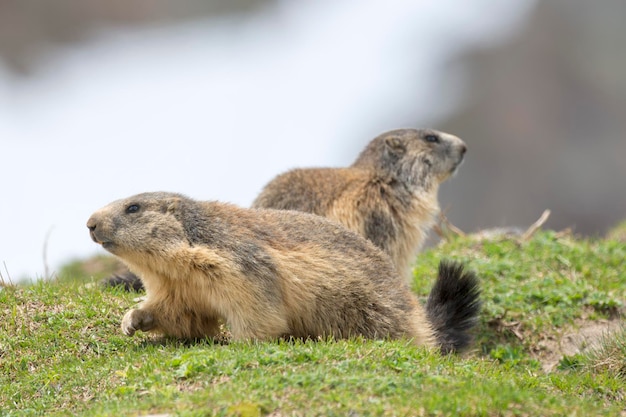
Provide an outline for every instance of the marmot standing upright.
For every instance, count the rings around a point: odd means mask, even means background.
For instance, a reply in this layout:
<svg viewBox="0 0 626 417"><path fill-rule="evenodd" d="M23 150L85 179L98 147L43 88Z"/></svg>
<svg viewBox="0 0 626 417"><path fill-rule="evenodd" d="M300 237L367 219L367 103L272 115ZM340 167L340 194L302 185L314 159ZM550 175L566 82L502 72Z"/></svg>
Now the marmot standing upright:
<svg viewBox="0 0 626 417"><path fill-rule="evenodd" d="M146 289L146 297L139 307L126 313L122 322L122 332L131 336L136 330L153 331L180 338L195 338L216 336L220 319L227 324L234 340L267 340L282 337L314 338L323 337L346 338L361 335L368 338L411 338L415 344L438 347L444 352L459 350L469 343L468 331L475 323L479 308L479 292L477 278L457 264L441 263L438 277L424 309L384 253L356 233L322 217L291 211L246 209L218 202L199 202L175 193L145 193L114 202L95 212L87 222L91 238L122 260L142 279Z"/></svg>
<svg viewBox="0 0 626 417"><path fill-rule="evenodd" d="M439 209L437 197L439 185L454 173L463 160L466 149L465 143L456 136L430 129L399 129L382 134L371 141L349 168L328 168L294 169L278 176L268 183L253 203L252 207L303 211L323 216L335 220L365 237L391 256L400 273L406 277L410 277L410 266L434 221Z"/></svg>

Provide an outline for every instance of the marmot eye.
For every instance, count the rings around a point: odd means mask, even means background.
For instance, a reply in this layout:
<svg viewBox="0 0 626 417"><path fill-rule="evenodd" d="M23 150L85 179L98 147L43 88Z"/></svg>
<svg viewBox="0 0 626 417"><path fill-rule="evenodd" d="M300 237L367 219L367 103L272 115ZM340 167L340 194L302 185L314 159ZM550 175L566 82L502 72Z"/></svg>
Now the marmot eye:
<svg viewBox="0 0 626 417"><path fill-rule="evenodd" d="M440 139L439 140L439 136L433 134L429 134L424 137L424 138L427 142L434 143L438 143Z"/></svg>
<svg viewBox="0 0 626 417"><path fill-rule="evenodd" d="M140 208L140 206L136 204L130 204L126 209L126 213L128 213L129 214L138 212Z"/></svg>

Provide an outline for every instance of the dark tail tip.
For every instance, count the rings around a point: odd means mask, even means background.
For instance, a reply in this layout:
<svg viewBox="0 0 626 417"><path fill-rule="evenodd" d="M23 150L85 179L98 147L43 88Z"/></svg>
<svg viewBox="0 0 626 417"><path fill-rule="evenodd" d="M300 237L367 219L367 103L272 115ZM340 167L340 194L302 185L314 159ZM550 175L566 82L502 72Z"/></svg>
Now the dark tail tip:
<svg viewBox="0 0 626 417"><path fill-rule="evenodd" d="M133 291L136 292L140 292L144 290L143 284L140 278L129 270L121 274L116 274L102 280L101 285L104 287L116 287L121 286L125 290L129 292Z"/></svg>
<svg viewBox="0 0 626 417"><path fill-rule="evenodd" d="M468 346L472 339L469 331L476 325L481 306L479 282L474 272L464 270L463 264L454 262L442 261L439 266L439 274L429 296L426 306L426 310L429 320L435 331L442 352L446 354L459 351Z"/></svg>

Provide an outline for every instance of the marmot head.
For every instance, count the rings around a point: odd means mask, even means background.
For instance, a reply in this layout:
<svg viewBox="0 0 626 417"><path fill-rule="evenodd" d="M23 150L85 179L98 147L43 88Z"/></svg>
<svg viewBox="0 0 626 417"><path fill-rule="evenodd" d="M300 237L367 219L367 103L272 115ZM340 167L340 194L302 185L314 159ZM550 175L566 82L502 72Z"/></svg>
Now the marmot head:
<svg viewBox="0 0 626 417"><path fill-rule="evenodd" d="M400 129L384 133L372 140L362 152L352 166L372 169L412 187L429 188L434 185L438 185L454 174L456 170L463 160L467 147L461 139L453 135L431 129Z"/></svg>
<svg viewBox="0 0 626 417"><path fill-rule="evenodd" d="M91 237L96 243L101 244L106 250L126 260L131 260L143 254L157 255L171 248L187 244L188 240L183 225L179 219L180 212L191 200L179 194L158 192L140 194L113 202L95 212L86 223Z"/></svg>

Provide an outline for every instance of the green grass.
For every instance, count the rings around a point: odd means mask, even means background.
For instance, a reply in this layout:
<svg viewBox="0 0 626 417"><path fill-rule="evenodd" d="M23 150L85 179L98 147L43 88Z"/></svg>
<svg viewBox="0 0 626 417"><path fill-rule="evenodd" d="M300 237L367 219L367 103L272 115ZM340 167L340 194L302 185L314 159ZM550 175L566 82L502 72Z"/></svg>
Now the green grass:
<svg viewBox="0 0 626 417"><path fill-rule="evenodd" d="M419 257L415 275L429 279L416 279L415 288L418 293L426 296L437 264L442 257L466 262L469 268L477 271L481 279L483 305L482 324L478 336L478 344L484 354L489 354L498 358L505 357L518 358L516 352L528 352L541 350L541 341L548 337L557 337L565 332L575 330L580 321L590 321L613 318L621 312L626 298L626 270L624 266L626 259L626 244L611 240L577 240L568 234L562 235L550 231L539 233L530 241L522 243L514 239L476 240L469 237L455 240Z"/></svg>
<svg viewBox="0 0 626 417"><path fill-rule="evenodd" d="M458 416L619 415L626 406L626 334L623 329L608 337L594 350L568 356L549 351L550 341L558 341L565 334L621 314L626 297L625 244L609 240L581 240L551 232L540 232L526 244L511 240L483 241L463 237L426 252L418 258L414 288L421 297L427 296L437 264L442 257L466 261L482 281L484 306L473 349L462 355L443 356L411 345L406 341L320 341L216 344L209 340L190 343L161 339L141 334L133 338L123 337L118 323L137 295L114 289L103 290L94 285L84 285L84 272L75 265L60 281L2 288L0 295L0 416L71 415L139 415L165 413L186 416L397 415ZM557 366L545 369L546 359L556 357Z"/></svg>

